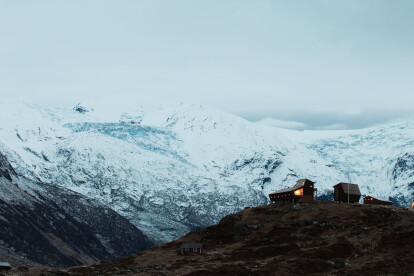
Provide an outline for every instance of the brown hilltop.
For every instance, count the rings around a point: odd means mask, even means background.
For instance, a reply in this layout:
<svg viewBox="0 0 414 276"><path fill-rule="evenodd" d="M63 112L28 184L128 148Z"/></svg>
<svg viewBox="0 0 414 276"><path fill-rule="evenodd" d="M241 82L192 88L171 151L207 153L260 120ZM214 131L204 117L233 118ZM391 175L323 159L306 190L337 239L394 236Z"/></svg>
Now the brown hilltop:
<svg viewBox="0 0 414 276"><path fill-rule="evenodd" d="M317 202L310 204L277 203L253 208L247 208L241 212L224 217L219 224L202 229L198 229L177 240L113 262L97 265L71 268L64 271L43 270L43 275L311 275L414 275L414 211L400 207L388 206L372 206L353 204L349 205L330 202ZM187 242L204 242L204 250L202 255L192 256L179 256L177 252L181 244Z"/></svg>

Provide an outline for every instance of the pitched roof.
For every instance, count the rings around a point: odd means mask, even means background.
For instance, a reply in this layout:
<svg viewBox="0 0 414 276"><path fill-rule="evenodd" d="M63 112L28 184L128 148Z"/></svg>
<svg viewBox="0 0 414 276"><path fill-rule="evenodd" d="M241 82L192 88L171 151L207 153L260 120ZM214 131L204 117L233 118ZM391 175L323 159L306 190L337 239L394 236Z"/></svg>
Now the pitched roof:
<svg viewBox="0 0 414 276"><path fill-rule="evenodd" d="M313 182L307 179L299 179L296 183L294 187L303 187L306 181L312 182L313 184Z"/></svg>
<svg viewBox="0 0 414 276"><path fill-rule="evenodd" d="M268 194L270 195L283 193L288 192L294 191L301 188L305 186L306 181L313 183L315 183L307 179L301 179L296 182L295 186L279 190L275 192Z"/></svg>
<svg viewBox="0 0 414 276"><path fill-rule="evenodd" d="M349 194L357 195L361 195L361 193L357 184L347 183L342 182L337 184L333 187L339 186L337 185L342 186L343 191L347 194L349 188Z"/></svg>
<svg viewBox="0 0 414 276"><path fill-rule="evenodd" d="M283 193L293 191L298 189L301 187L291 187L283 189L282 189L272 193L270 193L270 195L275 194Z"/></svg>
<svg viewBox="0 0 414 276"><path fill-rule="evenodd" d="M181 246L181 248L201 248L203 247L203 243L183 243Z"/></svg>
<svg viewBox="0 0 414 276"><path fill-rule="evenodd" d="M11 265L7 262L0 262L0 267L11 267Z"/></svg>

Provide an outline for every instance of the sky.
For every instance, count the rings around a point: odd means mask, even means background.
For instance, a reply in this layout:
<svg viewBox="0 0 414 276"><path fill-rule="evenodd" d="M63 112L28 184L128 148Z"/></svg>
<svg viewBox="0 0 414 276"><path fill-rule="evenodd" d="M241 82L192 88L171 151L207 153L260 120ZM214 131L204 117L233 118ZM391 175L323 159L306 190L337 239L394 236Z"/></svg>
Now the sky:
<svg viewBox="0 0 414 276"><path fill-rule="evenodd" d="M40 104L68 107L99 97L121 97L140 104L153 103L167 104L181 102L207 105L239 115L251 121L297 129L337 129L362 128L413 115L414 90L414 1L360 0L332 1L322 0L248 1L244 0L172 1L150 0L44 1L0 0L0 98L12 98Z"/></svg>

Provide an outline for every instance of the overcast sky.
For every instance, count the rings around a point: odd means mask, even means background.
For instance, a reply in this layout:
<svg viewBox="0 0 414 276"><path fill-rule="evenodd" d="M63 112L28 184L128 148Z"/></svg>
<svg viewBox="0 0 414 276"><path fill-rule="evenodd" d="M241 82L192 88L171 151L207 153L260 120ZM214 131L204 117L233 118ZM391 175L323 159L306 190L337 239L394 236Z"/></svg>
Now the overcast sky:
<svg viewBox="0 0 414 276"><path fill-rule="evenodd" d="M101 96L118 95L142 103L158 101L163 104L182 102L208 105L240 115L252 121L275 119L275 123L282 121L292 121L296 128L354 128L363 127L414 114L414 0L405 0L283 1L250 0L160 1L156 0L140 1L74 1L39 1L0 0L0 97L17 98L36 103L61 106L72 106L81 101Z"/></svg>

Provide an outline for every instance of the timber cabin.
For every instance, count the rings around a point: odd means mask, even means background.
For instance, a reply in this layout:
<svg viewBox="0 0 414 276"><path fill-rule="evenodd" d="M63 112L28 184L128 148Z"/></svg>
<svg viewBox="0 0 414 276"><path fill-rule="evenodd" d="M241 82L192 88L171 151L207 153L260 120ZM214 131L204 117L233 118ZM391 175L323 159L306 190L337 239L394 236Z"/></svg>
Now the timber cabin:
<svg viewBox="0 0 414 276"><path fill-rule="evenodd" d="M307 179L301 179L297 181L296 185L292 187L279 190L273 193L269 194L269 197L272 202L280 201L297 202L313 202L316 196L316 192L317 190L314 186L314 182Z"/></svg>
<svg viewBox="0 0 414 276"><path fill-rule="evenodd" d="M346 183L342 182L337 184L334 186L334 201L343 202L348 202L349 199L349 203L358 203L361 196L360 189L359 191L359 186L356 184ZM349 198L348 196L349 193Z"/></svg>
<svg viewBox="0 0 414 276"><path fill-rule="evenodd" d="M380 200L370 196L366 196L365 198L364 196L364 204L382 205L392 205L394 204L390 201L386 201Z"/></svg>
<svg viewBox="0 0 414 276"><path fill-rule="evenodd" d="M2 272L11 270L11 266L10 263L6 262L0 262L0 271L2 271Z"/></svg>
<svg viewBox="0 0 414 276"><path fill-rule="evenodd" d="M187 255L202 254L203 243L184 243L181 245L180 254L183 255Z"/></svg>

